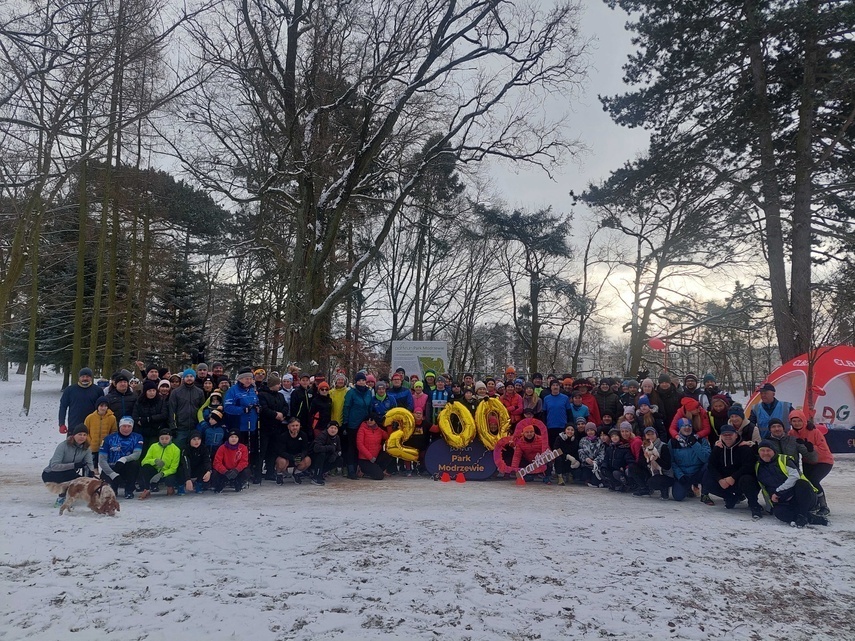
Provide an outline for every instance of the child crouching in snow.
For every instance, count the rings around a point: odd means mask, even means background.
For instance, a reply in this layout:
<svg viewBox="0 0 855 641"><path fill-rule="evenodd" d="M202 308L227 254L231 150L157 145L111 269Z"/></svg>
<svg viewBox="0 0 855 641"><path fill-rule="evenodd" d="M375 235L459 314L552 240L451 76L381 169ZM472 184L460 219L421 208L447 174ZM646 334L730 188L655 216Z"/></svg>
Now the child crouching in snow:
<svg viewBox="0 0 855 641"><path fill-rule="evenodd" d="M623 492L627 491L627 481L626 470L633 461L629 443L622 440L620 430L613 428L609 433L610 442L605 451L603 463L601 467L601 476L603 481L610 490Z"/></svg>
<svg viewBox="0 0 855 641"><path fill-rule="evenodd" d="M594 472L595 466L598 467L602 466L605 452L605 444L601 438L597 435L597 428L593 426L593 423L587 423L585 431L585 437L580 440L578 448L578 459L580 464L579 471L581 481L591 487L601 487L601 480L595 477Z"/></svg>
<svg viewBox="0 0 855 641"><path fill-rule="evenodd" d="M240 492L249 479L248 465L250 460L247 446L239 442L239 431L230 429L227 441L218 449L214 459L212 481L215 493L221 493L228 482L236 492Z"/></svg>

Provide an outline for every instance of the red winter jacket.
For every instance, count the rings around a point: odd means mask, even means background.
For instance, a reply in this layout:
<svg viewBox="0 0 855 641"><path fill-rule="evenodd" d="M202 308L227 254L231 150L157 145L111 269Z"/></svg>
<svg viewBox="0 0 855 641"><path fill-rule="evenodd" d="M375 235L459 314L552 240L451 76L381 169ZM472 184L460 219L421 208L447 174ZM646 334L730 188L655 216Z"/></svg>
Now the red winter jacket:
<svg viewBox="0 0 855 641"><path fill-rule="evenodd" d="M581 398L583 404L587 406L589 410L589 420L597 425L602 424L599 406L595 396L590 393L584 393Z"/></svg>
<svg viewBox="0 0 855 641"><path fill-rule="evenodd" d="M524 437L514 440L514 453L511 466L515 468L519 468L524 458L527 464L533 462L536 456L544 452L548 449L546 445L547 440L536 433L532 441L527 441ZM534 473L542 473L546 471L546 465L535 468Z"/></svg>
<svg viewBox="0 0 855 641"><path fill-rule="evenodd" d="M801 410L792 411L790 416L801 415L806 426L799 430L791 429L788 435L793 436L797 439L803 439L812 444L818 455L817 463L834 464L834 458L823 434L811 424L807 423L806 417Z"/></svg>
<svg viewBox="0 0 855 641"><path fill-rule="evenodd" d="M629 440L630 449L633 457L636 462L640 461L640 457L643 446L643 439L635 435Z"/></svg>
<svg viewBox="0 0 855 641"><path fill-rule="evenodd" d="M700 414L701 428L694 434L698 438L702 438L709 439L711 428L709 420L709 416L707 412L701 409ZM684 403L679 408L674 416L670 426L669 432L672 438L677 438L678 434L678 421L683 418L686 418L686 408ZM693 399L688 399L684 398L683 401L689 400L697 404Z"/></svg>
<svg viewBox="0 0 855 641"><path fill-rule="evenodd" d="M522 418L523 410L523 401L521 396L515 392L511 397L506 394L501 394L500 401L507 410L510 416L510 420L512 428Z"/></svg>
<svg viewBox="0 0 855 641"><path fill-rule="evenodd" d="M213 466L215 470L221 474L225 474L230 470L234 469L240 472L248 466L249 462L249 455L247 447L240 442L234 449L227 443L218 448L214 459Z"/></svg>
<svg viewBox="0 0 855 641"><path fill-rule="evenodd" d="M371 428L364 422L363 422L357 432L356 442L359 459L370 460L377 457L382 450L383 443L388 437L388 433L379 427Z"/></svg>

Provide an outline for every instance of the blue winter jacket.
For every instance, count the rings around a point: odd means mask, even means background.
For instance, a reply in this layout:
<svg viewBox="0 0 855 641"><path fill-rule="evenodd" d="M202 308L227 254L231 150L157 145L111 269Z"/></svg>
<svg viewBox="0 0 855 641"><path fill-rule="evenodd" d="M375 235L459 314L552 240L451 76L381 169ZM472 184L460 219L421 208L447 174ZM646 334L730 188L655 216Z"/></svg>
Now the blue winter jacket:
<svg viewBox="0 0 855 641"><path fill-rule="evenodd" d="M394 399L397 407L402 407L407 409L412 412L414 408L413 398L410 390L404 387L397 389L390 387L387 391L387 395Z"/></svg>
<svg viewBox="0 0 855 641"><path fill-rule="evenodd" d="M114 432L103 439L99 452L99 464L105 458L110 466L114 465L120 458L131 456L137 449L142 453L143 443L143 437L139 433L133 432L128 436L124 436L118 432Z"/></svg>
<svg viewBox="0 0 855 641"><path fill-rule="evenodd" d="M585 405L576 406L571 402L570 406L569 415L570 423L575 424L578 418L584 418L587 422L590 416L590 412L589 408Z"/></svg>
<svg viewBox="0 0 855 641"><path fill-rule="evenodd" d="M229 428L238 430L242 432L251 432L256 430L258 426L258 415L257 408L259 404L259 398L253 385L245 389L240 383L236 383L226 391L223 407L226 414L226 421Z"/></svg>
<svg viewBox="0 0 855 641"><path fill-rule="evenodd" d="M354 387L346 392L343 413L343 427L346 429L357 430L370 414L374 398L367 387L362 388Z"/></svg>
<svg viewBox="0 0 855 641"><path fill-rule="evenodd" d="M675 478L679 479L685 476L690 476L703 469L710 457L711 452L709 442L702 438L695 441L692 445L685 447L676 439L671 439L669 446L671 452L672 464L672 468Z"/></svg>

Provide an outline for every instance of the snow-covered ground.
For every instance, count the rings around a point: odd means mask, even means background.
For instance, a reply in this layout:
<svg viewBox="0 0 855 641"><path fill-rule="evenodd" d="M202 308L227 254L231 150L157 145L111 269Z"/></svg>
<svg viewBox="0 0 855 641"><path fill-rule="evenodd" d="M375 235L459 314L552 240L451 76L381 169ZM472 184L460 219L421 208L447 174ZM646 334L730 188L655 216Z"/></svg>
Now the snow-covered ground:
<svg viewBox="0 0 855 641"><path fill-rule="evenodd" d="M855 499L855 457L840 457L826 484L833 518L830 527L795 530L769 517L753 523L744 504L731 512L694 501L681 504L590 489L501 482L440 483L418 478L397 478L382 482L333 480L324 487L264 484L240 494L153 497L148 502L124 501L117 517L98 516L81 505L72 515L59 516L39 476L60 437L56 425L60 380L47 376L35 385L34 406L29 418L20 418L22 376L0 386L0 638L8 640L129 640L462 639L855 639Z"/></svg>

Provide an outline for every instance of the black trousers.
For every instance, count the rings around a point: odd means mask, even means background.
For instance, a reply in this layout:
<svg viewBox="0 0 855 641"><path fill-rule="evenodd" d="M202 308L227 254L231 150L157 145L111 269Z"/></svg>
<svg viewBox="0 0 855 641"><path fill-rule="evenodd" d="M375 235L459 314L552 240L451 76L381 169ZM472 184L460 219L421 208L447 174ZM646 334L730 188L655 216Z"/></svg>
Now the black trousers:
<svg viewBox="0 0 855 641"><path fill-rule="evenodd" d="M724 490L713 477L711 472L708 467L702 483L703 492L706 494L712 494L720 497L724 499L726 503L736 503L740 494L745 496L751 508L759 507L758 496L760 488L755 476L747 474L740 477L734 485Z"/></svg>
<svg viewBox="0 0 855 641"><path fill-rule="evenodd" d="M832 464L826 463L818 463L814 464L804 464L804 475L820 493L824 493L824 490L821 485L821 481L829 474L833 466Z"/></svg>
<svg viewBox="0 0 855 641"><path fill-rule="evenodd" d="M344 456L344 460L349 474L355 474L357 465L358 457L356 441L358 428L354 429L347 428L342 431L341 439L342 443L342 449Z"/></svg>
<svg viewBox="0 0 855 641"><path fill-rule="evenodd" d="M124 485L126 492L132 492L139 476L140 468L140 463L137 459L126 463L114 463L111 467L119 476L115 479L111 479L105 473L101 472L101 478L109 483L114 492L118 495L120 486Z"/></svg>
<svg viewBox="0 0 855 641"><path fill-rule="evenodd" d="M275 462L277 457L273 445L273 435L270 430L259 427L259 459L263 464L268 475L272 476L275 471ZM259 475L262 473L259 468Z"/></svg>
<svg viewBox="0 0 855 641"><path fill-rule="evenodd" d="M319 477L337 467L343 467L344 463L343 458L332 453L324 452L313 452L311 456L312 460L312 472L314 476Z"/></svg>
<svg viewBox="0 0 855 641"><path fill-rule="evenodd" d="M262 466L264 461L261 455L260 431L257 429L254 431L239 432L239 441L244 444L247 445L250 457L250 465L246 469L250 470L254 480L260 480L262 476Z"/></svg>
<svg viewBox="0 0 855 641"><path fill-rule="evenodd" d="M75 480L76 478L81 477L77 470L67 470L58 472L46 471L42 472L42 479L44 483L63 483Z"/></svg>
<svg viewBox="0 0 855 641"><path fill-rule="evenodd" d="M359 466L362 471L364 476L376 480L382 480L385 476L385 472L390 472L394 469L396 464L395 459L385 452L381 452L377 455L375 463L365 459L358 459Z"/></svg>
<svg viewBox="0 0 855 641"><path fill-rule="evenodd" d="M798 515L808 518L809 513L814 507L816 503L816 494L811 484L801 478L795 483L793 495L790 500L784 503L773 504L773 515L781 521L789 523L796 520Z"/></svg>
<svg viewBox="0 0 855 641"><path fill-rule="evenodd" d="M156 466L147 464L140 467L140 474L139 476L140 484L143 490L150 490L153 485L156 485L162 482L169 487L176 487L178 480L178 475L174 474L162 477L159 481L152 483L152 478L159 473Z"/></svg>
<svg viewBox="0 0 855 641"><path fill-rule="evenodd" d="M223 490L227 483L231 484L236 491L241 491L243 484L249 480L250 474L248 467L238 473L239 474L235 479L230 481L224 474L220 474L216 469L212 473L211 482L215 491L219 492Z"/></svg>

